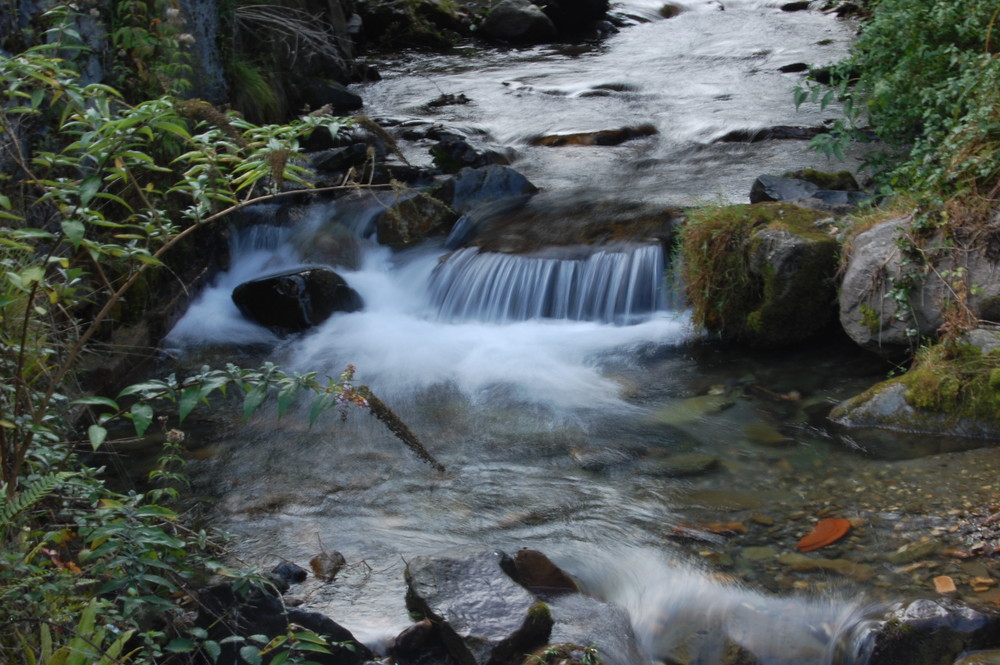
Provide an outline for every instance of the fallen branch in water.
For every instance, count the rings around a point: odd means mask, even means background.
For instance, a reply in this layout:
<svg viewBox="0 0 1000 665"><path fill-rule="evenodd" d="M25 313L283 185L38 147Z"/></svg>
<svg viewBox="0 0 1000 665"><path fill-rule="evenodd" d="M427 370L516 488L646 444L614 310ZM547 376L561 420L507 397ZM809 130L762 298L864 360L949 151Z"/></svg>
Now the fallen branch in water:
<svg viewBox="0 0 1000 665"><path fill-rule="evenodd" d="M356 392L364 397L367 401L371 414L382 422L389 430L418 456L437 470L441 472L446 471L445 467L427 450L416 435L408 427L387 405L374 395L367 386L357 387Z"/></svg>

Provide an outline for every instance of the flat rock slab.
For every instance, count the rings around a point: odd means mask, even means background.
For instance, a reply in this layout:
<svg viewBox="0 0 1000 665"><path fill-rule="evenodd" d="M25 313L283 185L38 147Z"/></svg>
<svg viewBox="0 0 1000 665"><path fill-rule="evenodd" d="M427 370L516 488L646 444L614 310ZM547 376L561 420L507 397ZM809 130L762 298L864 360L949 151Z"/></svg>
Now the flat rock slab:
<svg viewBox="0 0 1000 665"><path fill-rule="evenodd" d="M465 546L431 556L421 556L410 561L406 569L408 610L422 614L441 627L442 637L451 655L462 665L493 665L514 661L518 654L526 654L547 642L552 626L552 618L546 605L512 579L503 568L513 569L513 563L509 556L494 549L478 546Z"/></svg>

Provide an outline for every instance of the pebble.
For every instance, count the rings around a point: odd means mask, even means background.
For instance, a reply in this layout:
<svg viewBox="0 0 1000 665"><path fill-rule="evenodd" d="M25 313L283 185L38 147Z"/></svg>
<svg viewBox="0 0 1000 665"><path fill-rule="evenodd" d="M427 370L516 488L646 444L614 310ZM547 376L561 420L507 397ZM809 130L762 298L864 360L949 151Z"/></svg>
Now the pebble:
<svg viewBox="0 0 1000 665"><path fill-rule="evenodd" d="M954 581L950 576L943 575L933 578L933 583L936 591L941 594L949 594L957 592L957 588Z"/></svg>

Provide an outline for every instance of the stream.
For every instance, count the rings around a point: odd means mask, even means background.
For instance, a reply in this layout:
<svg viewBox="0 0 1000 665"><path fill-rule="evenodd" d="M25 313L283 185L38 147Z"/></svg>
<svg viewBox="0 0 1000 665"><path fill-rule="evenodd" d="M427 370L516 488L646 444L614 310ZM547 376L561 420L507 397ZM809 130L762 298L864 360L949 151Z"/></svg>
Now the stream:
<svg viewBox="0 0 1000 665"><path fill-rule="evenodd" d="M164 343L181 364L275 361L291 369L336 376L347 366L404 420L448 471L439 474L404 447L380 423L358 411L342 421L333 413L309 428L307 406L276 421L266 409L247 424L221 413L189 431L195 487L212 499L212 519L238 536L235 553L246 563L269 567L286 559L303 565L321 551L340 550L349 564L332 585L311 581L295 592L376 648L408 625L402 572L408 559L464 544L486 544L510 552L528 546L546 553L592 593L627 608L641 646L651 659L720 664L727 644L737 643L765 665L865 663L865 623L894 599L935 595L931 578L946 573L960 580L991 576L983 562L939 557L940 549L968 547L972 519L998 502L997 463L985 450L959 451L966 443L913 436L834 431L824 418L829 408L885 377L892 368L836 336L782 352L752 353L722 347L701 337L676 305L668 258L659 246L608 246L598 257L492 258L493 265L438 264L448 251L439 240L395 253L370 241L365 210L333 202L315 206L291 228L261 227L233 232L232 267L198 297ZM778 1L687 2L677 18L658 19L659 3L629 0L617 10L653 20L628 26L598 44L504 49L468 44L447 55L404 53L378 64L383 80L358 86L367 114L401 126L439 122L506 151L513 166L540 188L532 207L596 216L604 205L676 206L745 202L755 176L804 168L854 168L810 153L804 141L715 142L728 132L786 125L817 127L834 111L793 107L791 90L798 76L777 71L789 63L828 64L844 55L856 26L817 11L783 12ZM235 285L270 271L301 264L307 246L333 222L358 235L363 250L360 269L338 270L366 302L363 311L335 315L305 335L283 339L242 318L229 297ZM645 125L658 132L617 146L548 148L531 143L539 135ZM854 527L846 538L804 562L794 545L823 516L850 518ZM565 274L564 299L535 293L532 285ZM427 103L442 94L465 94L471 103L433 108ZM993 589L962 585L960 595L970 601L992 600ZM411 162L429 163L426 145L402 144Z"/></svg>

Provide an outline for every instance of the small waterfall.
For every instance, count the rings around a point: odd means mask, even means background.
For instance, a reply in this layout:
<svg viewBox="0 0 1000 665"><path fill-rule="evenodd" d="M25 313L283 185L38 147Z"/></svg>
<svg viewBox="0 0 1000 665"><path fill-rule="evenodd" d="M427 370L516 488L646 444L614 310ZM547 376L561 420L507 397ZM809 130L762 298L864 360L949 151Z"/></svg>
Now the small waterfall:
<svg viewBox="0 0 1000 665"><path fill-rule="evenodd" d="M662 248L656 244L636 247L600 250L584 258L548 258L484 252L472 247L456 251L439 264L432 274L429 289L431 302L442 318L455 320L516 321L543 318L625 324L637 323L653 312L664 309L664 261Z"/></svg>

